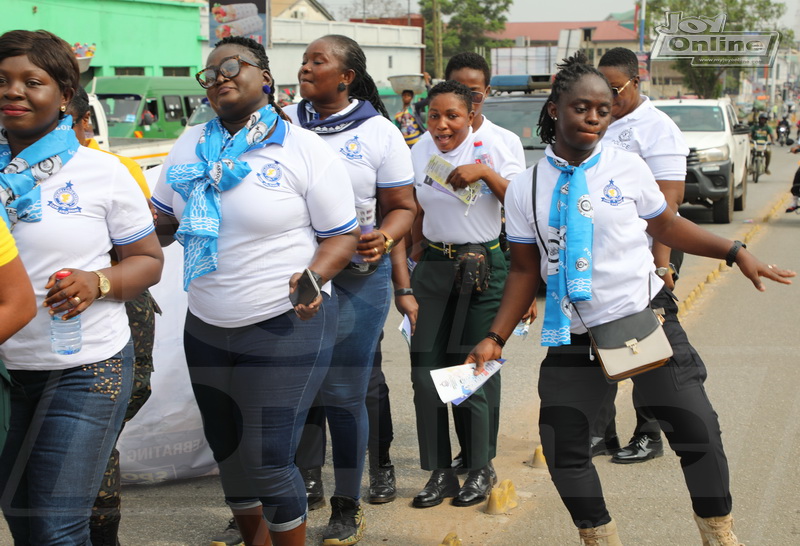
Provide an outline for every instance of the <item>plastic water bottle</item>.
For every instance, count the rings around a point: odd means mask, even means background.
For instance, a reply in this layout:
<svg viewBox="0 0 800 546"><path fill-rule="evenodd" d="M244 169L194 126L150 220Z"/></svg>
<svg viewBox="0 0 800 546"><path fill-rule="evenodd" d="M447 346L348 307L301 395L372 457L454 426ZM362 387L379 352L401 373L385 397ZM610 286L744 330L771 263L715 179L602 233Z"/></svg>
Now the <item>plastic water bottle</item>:
<svg viewBox="0 0 800 546"><path fill-rule="evenodd" d="M513 335L522 337L523 341L527 337L529 330L530 324L531 324L530 320L523 320L518 323L513 332Z"/></svg>
<svg viewBox="0 0 800 546"><path fill-rule="evenodd" d="M54 314L51 319L51 347L53 352L57 354L64 355L74 354L80 351L82 346L81 323L81 319L80 315L74 317L65 321L61 319L67 311ZM68 276L72 273L68 271L59 271L56 275L56 279L60 280Z"/></svg>
<svg viewBox="0 0 800 546"><path fill-rule="evenodd" d="M473 144L474 147L473 152L474 162L477 164L483 164L489 166L493 171L494 169L493 161L483 146L482 141L475 141ZM491 190L485 182L481 180L481 194L492 194Z"/></svg>
<svg viewBox="0 0 800 546"><path fill-rule="evenodd" d="M373 232L375 221L376 199L372 198L364 203L356 204L356 208L357 220L362 234ZM353 262L360 263L364 263L364 257L356 253L352 259Z"/></svg>

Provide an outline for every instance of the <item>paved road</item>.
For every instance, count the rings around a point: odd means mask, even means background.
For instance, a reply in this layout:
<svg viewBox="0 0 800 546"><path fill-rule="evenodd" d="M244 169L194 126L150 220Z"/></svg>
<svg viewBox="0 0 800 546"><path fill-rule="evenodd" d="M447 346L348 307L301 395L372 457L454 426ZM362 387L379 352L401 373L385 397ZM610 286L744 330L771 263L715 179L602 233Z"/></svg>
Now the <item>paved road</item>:
<svg viewBox="0 0 800 546"><path fill-rule="evenodd" d="M733 268L706 285L684 317L684 325L711 372L706 388L720 416L731 468L737 531L741 540L751 546L791 545L800 542L800 480L796 455L800 450L800 400L795 393L800 382L800 346L795 311L800 303L800 286L771 285L761 294ZM393 459L397 467L400 499L384 506L366 506L367 534L361 545L438 545L447 533L454 530L466 545L564 545L577 543L577 536L545 470L535 469L525 464L538 444L536 377L544 352L534 331L527 340L511 339L505 355L509 360L503 372L503 398L500 454L494 463L501 479L511 478L520 496L520 505L506 515L488 516L482 506L458 509L447 504L422 511L410 507L410 500L428 479L418 464L407 350L395 328L400 318L394 313L387 324L384 367L391 390L395 428ZM606 457L594 459L605 485L608 506L619 525L624 544L651 545L700 544L677 460L671 452L659 459L640 465L612 465ZM161 546L207 545L208 538L223 528L229 516L215 476L151 486L126 486L123 491L122 543ZM724 226L705 224L711 230L734 239L750 236L749 248L766 261L800 271L800 215L783 213L796 161L777 148L771 175L750 188L747 212L736 213L734 222ZM719 264L715 260L688 258L677 293L684 299ZM623 436L632 429L634 417L630 402L630 381L620 387L618 428ZM308 544L316 544L329 513L324 508L310 513ZM710 212L685 206L681 213L699 223L710 222ZM0 545L10 544L5 527L0 522ZM329 484L331 477L329 464L323 473ZM777 206L779 212L763 222Z"/></svg>

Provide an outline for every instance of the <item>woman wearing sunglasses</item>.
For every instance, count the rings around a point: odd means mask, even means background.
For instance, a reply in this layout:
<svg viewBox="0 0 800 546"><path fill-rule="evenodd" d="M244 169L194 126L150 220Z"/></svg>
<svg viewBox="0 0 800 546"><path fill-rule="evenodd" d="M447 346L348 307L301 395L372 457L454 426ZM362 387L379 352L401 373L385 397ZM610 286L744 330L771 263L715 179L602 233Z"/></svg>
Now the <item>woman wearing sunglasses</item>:
<svg viewBox="0 0 800 546"><path fill-rule="evenodd" d="M612 121L603 139L604 145L635 153L645 160L670 208L676 213L683 200L687 157L689 150L680 130L670 117L654 107L647 96L640 94L637 57L633 51L622 47L610 49L602 56L598 64L598 69L610 83L614 99L611 108ZM628 444L621 449L616 430L616 418L615 400L617 389L615 383L609 391L609 397L599 411L591 433L593 455L613 455L612 462L623 464L644 462L663 455L664 451L660 427L651 410L640 401L635 385L632 393L636 415L636 427ZM653 303L655 308L664 308L667 314L672 314L675 307L672 291L683 254L676 251L672 259L670 248L653 239L652 250L657 275L664 281L666 289L655 296ZM705 376L705 367L699 359L696 365L692 359L682 359L691 364L684 369L684 373L693 376ZM667 324L678 324L676 318Z"/></svg>
<svg viewBox="0 0 800 546"><path fill-rule="evenodd" d="M184 248L184 289L188 291L188 310L185 327L184 348L194 391L203 420L205 434L219 467L224 493L246 545L304 545L307 507L304 483L293 459L309 407L327 372L339 317L335 294L328 283L347 263L356 246L358 232L352 191L347 173L328 146L317 135L287 123L274 100L272 75L264 48L252 39L230 36L217 44L197 77L218 117L183 134L166 160L152 200L158 209L161 234L173 233ZM323 292L316 298L293 305L289 299L306 267Z"/></svg>

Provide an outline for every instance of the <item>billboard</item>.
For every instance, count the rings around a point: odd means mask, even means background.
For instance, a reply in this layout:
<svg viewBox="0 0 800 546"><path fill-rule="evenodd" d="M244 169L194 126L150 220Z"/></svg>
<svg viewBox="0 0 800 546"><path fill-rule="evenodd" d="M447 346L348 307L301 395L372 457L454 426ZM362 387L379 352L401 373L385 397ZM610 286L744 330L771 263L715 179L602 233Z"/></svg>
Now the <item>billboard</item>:
<svg viewBox="0 0 800 546"><path fill-rule="evenodd" d="M230 36L242 36L249 37L268 47L267 33L269 16L269 7L268 0L256 0L252 2L237 2L233 0L213 0L208 3L210 8L209 17L210 26L209 31L209 41L211 45L223 38Z"/></svg>

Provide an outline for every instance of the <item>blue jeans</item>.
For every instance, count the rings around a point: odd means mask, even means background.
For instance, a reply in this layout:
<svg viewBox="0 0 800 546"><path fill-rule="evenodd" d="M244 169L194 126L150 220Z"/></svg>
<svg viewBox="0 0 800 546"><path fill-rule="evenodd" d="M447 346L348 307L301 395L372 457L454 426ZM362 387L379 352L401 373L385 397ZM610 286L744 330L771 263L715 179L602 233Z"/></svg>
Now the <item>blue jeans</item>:
<svg viewBox="0 0 800 546"><path fill-rule="evenodd" d="M132 387L133 349L130 342L121 352L104 361L56 371L10 371L13 381L11 400L11 429L0 460L0 503L16 546L67 545L90 545L89 516L108 460L121 429Z"/></svg>
<svg viewBox="0 0 800 546"><path fill-rule="evenodd" d="M250 326L234 328L222 328L206 324L189 312L185 324L184 345L192 385L203 420L204 432L218 464L226 500L233 509L261 506L271 530L278 532L294 529L305 520L307 505L304 482L294 462L297 446L308 411L327 371L335 339L338 312L336 297L323 294L323 305L315 317L303 322L292 311Z"/></svg>
<svg viewBox="0 0 800 546"><path fill-rule="evenodd" d="M334 495L359 499L369 433L369 424L365 401L376 348L387 316L391 301L390 289L391 265L388 257L384 257L375 272L368 276L359 276L345 270L334 279L334 284L339 300L339 324L336 344L330 368L320 390L319 401L324 407L331 438L335 483Z"/></svg>

